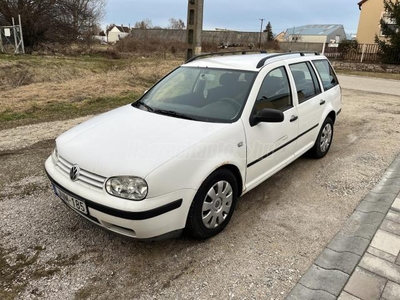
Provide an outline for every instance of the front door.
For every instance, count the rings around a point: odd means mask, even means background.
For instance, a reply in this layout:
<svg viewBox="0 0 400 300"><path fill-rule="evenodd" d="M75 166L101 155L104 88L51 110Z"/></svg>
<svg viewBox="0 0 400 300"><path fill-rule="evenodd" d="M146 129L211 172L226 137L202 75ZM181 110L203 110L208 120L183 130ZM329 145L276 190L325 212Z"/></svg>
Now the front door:
<svg viewBox="0 0 400 300"><path fill-rule="evenodd" d="M297 108L293 103L293 99L290 85L288 77L288 72L285 66L280 66L273 69L266 74L261 84L253 109L252 113L256 113L265 108L270 108L280 110L284 113L284 121L279 123L262 123L252 126L245 119L244 124L246 132L247 144L247 166L246 187L249 189L257 185L276 172L284 167L293 160L296 149L296 140L298 133L298 113Z"/></svg>

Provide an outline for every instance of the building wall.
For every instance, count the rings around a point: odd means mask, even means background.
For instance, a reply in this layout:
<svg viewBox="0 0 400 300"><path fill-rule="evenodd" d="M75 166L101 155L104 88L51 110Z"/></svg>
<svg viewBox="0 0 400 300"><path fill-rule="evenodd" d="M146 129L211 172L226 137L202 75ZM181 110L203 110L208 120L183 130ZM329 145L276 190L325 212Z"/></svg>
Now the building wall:
<svg viewBox="0 0 400 300"><path fill-rule="evenodd" d="M357 34L357 42L364 44L370 44L375 43L375 35L379 36L380 28L379 24L382 14L384 10L383 0L367 0L362 6L359 22Z"/></svg>
<svg viewBox="0 0 400 300"><path fill-rule="evenodd" d="M345 39L346 39L346 34L343 27L342 27L340 28L339 28L327 36L326 44L327 42L328 44L331 40L335 40L337 35L338 37L339 35L339 42L340 42Z"/></svg>
<svg viewBox="0 0 400 300"><path fill-rule="evenodd" d="M128 33L121 32L117 29L119 28L114 27L113 29L108 32L108 42L111 43L115 43L120 40L128 36L130 34Z"/></svg>
<svg viewBox="0 0 400 300"><path fill-rule="evenodd" d="M260 33L258 32L249 32L227 31L211 31L203 30L202 35L202 43L206 43L229 45L236 43L257 45L259 41ZM186 43L186 30L174 29L137 29L133 28L131 32L131 37L136 40L165 40ZM261 41L266 43L267 37L267 33L263 32L261 35Z"/></svg>

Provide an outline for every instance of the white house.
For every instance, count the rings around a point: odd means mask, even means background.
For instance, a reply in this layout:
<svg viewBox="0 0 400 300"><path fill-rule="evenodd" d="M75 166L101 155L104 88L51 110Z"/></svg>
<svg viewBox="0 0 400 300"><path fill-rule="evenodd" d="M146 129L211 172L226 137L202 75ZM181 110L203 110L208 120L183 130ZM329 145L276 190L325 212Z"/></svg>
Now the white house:
<svg viewBox="0 0 400 300"><path fill-rule="evenodd" d="M122 25L120 26L115 25L109 32L108 30L108 42L111 43L115 43L122 39L126 37L130 34L130 28Z"/></svg>
<svg viewBox="0 0 400 300"><path fill-rule="evenodd" d="M312 25L306 25L287 29L284 39L285 41L290 42L316 43L328 43L333 42L338 43L344 39L346 39L346 34L343 25L333 24L314 24Z"/></svg>

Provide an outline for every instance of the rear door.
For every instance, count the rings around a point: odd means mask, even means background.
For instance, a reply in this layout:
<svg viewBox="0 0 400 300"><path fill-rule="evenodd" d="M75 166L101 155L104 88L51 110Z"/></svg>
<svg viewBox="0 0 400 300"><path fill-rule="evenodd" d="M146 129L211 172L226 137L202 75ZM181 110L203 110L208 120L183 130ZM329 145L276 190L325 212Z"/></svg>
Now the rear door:
<svg viewBox="0 0 400 300"><path fill-rule="evenodd" d="M312 65L309 61L304 61L289 65L290 72L295 84L295 93L294 97L297 98L298 108L298 119L299 131L297 142L296 156L300 156L314 145L320 127L321 117L326 100L324 99L321 87L315 71Z"/></svg>

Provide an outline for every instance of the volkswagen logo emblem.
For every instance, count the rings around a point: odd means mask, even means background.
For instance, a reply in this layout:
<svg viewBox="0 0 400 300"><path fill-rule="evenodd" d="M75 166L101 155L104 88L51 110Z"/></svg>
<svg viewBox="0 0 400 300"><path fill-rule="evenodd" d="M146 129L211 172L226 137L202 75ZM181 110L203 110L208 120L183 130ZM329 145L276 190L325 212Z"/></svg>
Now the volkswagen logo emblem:
<svg viewBox="0 0 400 300"><path fill-rule="evenodd" d="M76 164L74 165L73 165L70 171L70 178L72 181L76 181L77 180L79 176L80 170L79 166Z"/></svg>

